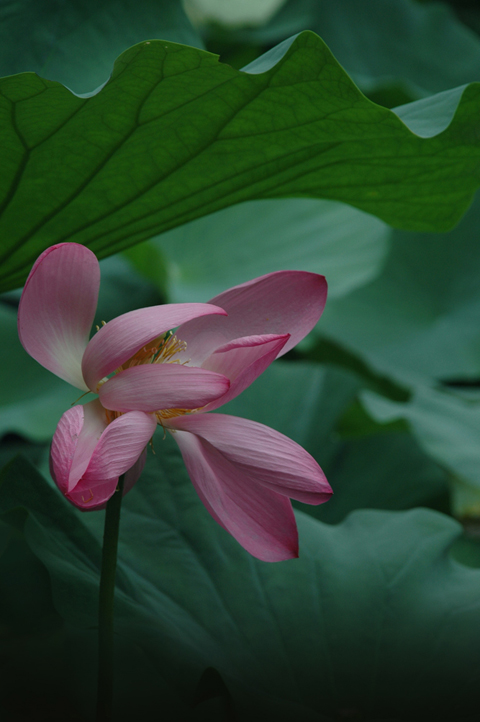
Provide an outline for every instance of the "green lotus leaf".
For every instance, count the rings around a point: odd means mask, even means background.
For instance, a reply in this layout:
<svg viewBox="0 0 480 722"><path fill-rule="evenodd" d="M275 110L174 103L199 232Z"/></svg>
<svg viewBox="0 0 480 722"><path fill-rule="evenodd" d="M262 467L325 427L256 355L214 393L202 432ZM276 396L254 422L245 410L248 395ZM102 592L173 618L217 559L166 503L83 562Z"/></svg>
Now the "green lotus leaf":
<svg viewBox="0 0 480 722"><path fill-rule="evenodd" d="M420 230L444 230L453 226L466 210L480 181L480 145L475 131L480 105L480 84L472 83L463 90L453 119L443 131L429 138L417 135L391 111L365 99L319 37L308 31L275 47L243 72L232 69L205 51L164 41L146 41L127 50L116 61L111 78L99 92L88 99L78 97L59 84L26 72L0 80L0 136L3 150L3 169L0 181L1 290L21 285L37 255L49 245L67 240L86 244L100 256L108 255L191 220L241 201L299 196L342 201L370 213L397 227ZM415 123L432 112L445 119L444 98L415 113ZM432 119L436 131L443 125Z"/></svg>

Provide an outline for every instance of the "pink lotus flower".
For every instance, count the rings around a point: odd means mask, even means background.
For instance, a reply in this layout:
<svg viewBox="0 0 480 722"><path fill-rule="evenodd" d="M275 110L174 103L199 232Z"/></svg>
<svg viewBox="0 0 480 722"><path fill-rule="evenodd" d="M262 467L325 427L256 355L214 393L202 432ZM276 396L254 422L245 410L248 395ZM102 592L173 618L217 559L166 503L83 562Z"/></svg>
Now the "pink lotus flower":
<svg viewBox="0 0 480 722"><path fill-rule="evenodd" d="M326 502L332 492L319 466L305 450L281 434L261 424L222 414L207 414L241 393L279 356L287 352L314 327L324 308L327 289L325 279L317 274L292 271L274 272L228 290L206 303L169 304L132 311L109 321L88 340L96 308L101 273L95 255L83 245L65 243L50 247L37 259L23 290L18 313L19 338L26 351L42 365L83 392L98 394L94 401L69 408L61 418L53 438L50 458L52 478L68 500L83 511L103 508L116 489L119 476L125 473L125 493L136 483L145 462L146 447L158 423L174 435L193 483L208 512L251 554L265 561L277 561L298 556L297 528L289 497L311 504ZM178 326L175 335L167 332Z"/></svg>

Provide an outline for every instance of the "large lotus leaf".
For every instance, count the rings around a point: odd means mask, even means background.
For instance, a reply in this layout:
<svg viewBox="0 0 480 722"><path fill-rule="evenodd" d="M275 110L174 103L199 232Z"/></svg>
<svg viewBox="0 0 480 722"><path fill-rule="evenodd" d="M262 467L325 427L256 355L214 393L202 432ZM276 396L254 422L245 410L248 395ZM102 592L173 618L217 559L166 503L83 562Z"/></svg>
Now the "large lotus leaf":
<svg viewBox="0 0 480 722"><path fill-rule="evenodd" d="M244 29L229 35L229 39L262 45L277 43L297 32L308 29L317 33L323 38L342 65L365 91L376 85L396 85L420 96L441 91L459 85L477 80L480 73L480 42L477 35L464 26L446 3L431 2L419 3L412 0L364 0L360 2L353 0L291 0L262 28Z"/></svg>
<svg viewBox="0 0 480 722"><path fill-rule="evenodd" d="M23 454L27 458L38 468L48 470L47 460L49 448L45 442L35 443L30 442L18 436L9 435L0 440L0 470L14 457L19 454Z"/></svg>
<svg viewBox="0 0 480 722"><path fill-rule="evenodd" d="M55 0L19 0L0 4L0 74L4 76L31 70L50 80L59 81L77 93L91 92L108 80L115 58L128 47L147 38L158 38L199 47L203 44L186 17L181 2L174 0L73 0L59 3Z"/></svg>
<svg viewBox="0 0 480 722"><path fill-rule="evenodd" d="M399 513L367 511L354 513L340 526L325 525L298 512L301 551L299 560L275 564L257 562L208 516L187 478L172 438L156 443L156 457L150 455L144 476L125 500L122 513L120 559L116 605L119 665L117 720L127 719L137 703L139 714L167 708L173 718L182 718L202 668L212 666L220 673L232 695L239 720L318 720L320 715L340 717L347 710L368 719L416 716L423 719L457 719L473 709L480 669L477 652L480 641L480 571L464 567L449 558L448 549L460 533L460 526L440 513L423 510ZM80 516L24 462L18 460L3 471L0 495L1 511L24 507L28 512L25 537L51 575L54 603L60 614L79 630L79 638L93 644L100 549L98 541L103 514ZM71 677L69 687L81 710L91 705L95 668L93 661L83 670L74 645L64 663ZM158 685L147 694L133 682L143 673L150 679L155 671Z"/></svg>
<svg viewBox="0 0 480 722"><path fill-rule="evenodd" d="M2 671L0 713L2 719L9 720L35 719L39 722L57 719L63 719L75 722L79 720L72 706L66 699L65 690L58 684L56 696L50 695L50 699L45 699L45 691L51 684L52 679L60 680L62 676L62 646L65 641L63 633L63 621L53 605L50 578L47 570L27 544L21 532L11 519L10 525L0 521L0 575L2 590L0 601L0 622L2 641Z"/></svg>
<svg viewBox="0 0 480 722"><path fill-rule="evenodd" d="M337 450L335 457L323 468L334 491L333 496L329 503L316 507L300 506L303 510L324 522L337 523L345 518L354 509L367 509L401 510L419 506L448 506L447 474L425 453L411 434L405 432L376 433L362 438L344 440Z"/></svg>
<svg viewBox="0 0 480 722"><path fill-rule="evenodd" d="M408 421L419 443L429 455L450 472L453 483L453 510L460 516L480 517L480 398L465 398L449 390L441 390L419 386L416 390L410 402L402 404L364 392L362 397L370 413L376 418L384 422L400 417Z"/></svg>
<svg viewBox="0 0 480 722"><path fill-rule="evenodd" d="M161 41L146 41L124 52L116 62L110 81L92 98L79 98L62 86L27 73L0 80L1 135L4 152L0 184L2 289L21 285L37 254L52 243L66 240L84 243L102 257L200 216L245 200L307 195L339 200L371 213L396 226L426 230L441 230L452 226L465 211L479 182L479 146L475 132L480 98L480 85L473 83L463 90L454 118L444 131L433 137L418 137L394 113L369 101L357 89L320 38L307 31L270 51L245 73L219 63L216 57L197 49ZM423 112L442 112L443 99Z"/></svg>
<svg viewBox="0 0 480 722"><path fill-rule="evenodd" d="M5 350L0 367L0 385L2 389L0 404L0 436L10 431L35 441L50 441L60 417L80 396L82 392L63 381L42 367L25 352L18 339L16 307L0 302L0 334L2 346ZM96 323L106 322L119 315L133 309L158 303L162 300L154 287L133 271L123 258L109 258L101 262L101 283Z"/></svg>
<svg viewBox="0 0 480 722"><path fill-rule="evenodd" d="M375 368L407 383L421 382L432 378L455 380L477 379L480 375L480 340L479 331L480 305L480 247L478 241L478 229L480 221L480 202L476 201L457 228L445 235L409 234L397 232L393 235L391 251L382 273L371 283L340 299L332 299L327 305L318 330L357 353Z"/></svg>
<svg viewBox="0 0 480 722"><path fill-rule="evenodd" d="M231 207L171 230L130 250L129 257L134 260L138 256L142 268L144 255L148 252L154 265L159 250L167 265L169 298L175 302L207 300L226 288L272 271L287 269L298 269L324 274L328 280L329 298L345 294L375 278L381 269L389 248L388 241L391 231L384 223L371 216L339 203L301 199L286 199L251 202ZM156 272L163 286L164 268ZM150 278L155 277L148 264L146 271Z"/></svg>
<svg viewBox="0 0 480 722"><path fill-rule="evenodd" d="M68 627L74 626L60 654L63 667L59 680L53 680L52 690L43 690L46 698L56 698L60 686L82 713L81 719L92 719L96 689L96 633L101 543L85 524L81 515L62 498L57 489L53 489L21 456L4 469L0 477L1 509L9 523L14 509L17 515L22 508L30 512L23 530L31 548L47 568L52 578L53 601ZM129 720L136 711L139 715L152 709L152 698L147 695L161 695L165 711L173 704L177 712L188 715L188 700L183 704L172 685L175 675L172 670L169 676L170 688L148 659L148 644L140 651L134 641L137 634L159 646L164 646L167 658L175 659L174 650L184 634L186 642L208 653L212 642L192 616L173 603L160 591L152 588L149 580L143 579L133 570L125 570L119 565L117 576L116 608L118 619L117 632L119 639L117 646L118 690L122 713L119 719ZM127 660L121 626L128 623L130 637ZM190 663L195 665L195 651L190 651ZM162 616L155 624L155 617L161 608ZM25 659L25 670L30 667L30 660ZM176 639L173 630L179 625ZM132 695L133 687L139 688Z"/></svg>

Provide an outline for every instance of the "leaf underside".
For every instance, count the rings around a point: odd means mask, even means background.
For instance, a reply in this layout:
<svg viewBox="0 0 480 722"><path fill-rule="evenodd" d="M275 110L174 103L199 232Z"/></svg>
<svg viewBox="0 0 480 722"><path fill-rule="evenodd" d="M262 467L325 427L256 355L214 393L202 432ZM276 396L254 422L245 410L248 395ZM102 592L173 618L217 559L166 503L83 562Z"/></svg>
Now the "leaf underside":
<svg viewBox="0 0 480 722"><path fill-rule="evenodd" d="M456 223L469 204L479 181L479 143L474 129L480 102L480 85L472 82L464 91L451 124L440 134L427 138L416 136L392 111L374 104L363 96L318 36L308 31L276 48L279 60L265 72L242 72L220 63L215 56L201 50L164 41L146 41L129 49L117 59L110 81L92 98L80 98L61 85L28 72L0 80L0 127L3 151L3 166L0 181L1 291L21 285L37 255L51 244L70 240L88 245L100 258L205 214L245 200L301 196L339 200L373 214L397 227L420 230L444 230Z"/></svg>

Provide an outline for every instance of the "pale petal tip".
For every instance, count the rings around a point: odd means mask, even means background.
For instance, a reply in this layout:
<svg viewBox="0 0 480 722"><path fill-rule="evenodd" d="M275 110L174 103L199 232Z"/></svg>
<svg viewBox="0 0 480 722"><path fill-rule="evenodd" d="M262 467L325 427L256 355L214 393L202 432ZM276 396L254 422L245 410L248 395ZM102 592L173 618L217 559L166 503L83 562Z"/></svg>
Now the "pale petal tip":
<svg viewBox="0 0 480 722"><path fill-rule="evenodd" d="M20 341L27 353L47 369L74 386L83 390L87 390L81 371L81 359L87 343L96 308L100 281L100 269L95 255L85 246L75 243L62 243L47 248L37 259L26 281L19 304L18 315L18 332Z"/></svg>

